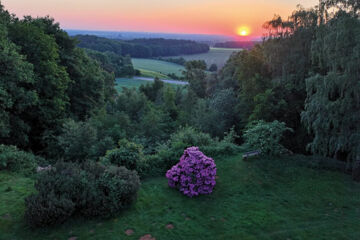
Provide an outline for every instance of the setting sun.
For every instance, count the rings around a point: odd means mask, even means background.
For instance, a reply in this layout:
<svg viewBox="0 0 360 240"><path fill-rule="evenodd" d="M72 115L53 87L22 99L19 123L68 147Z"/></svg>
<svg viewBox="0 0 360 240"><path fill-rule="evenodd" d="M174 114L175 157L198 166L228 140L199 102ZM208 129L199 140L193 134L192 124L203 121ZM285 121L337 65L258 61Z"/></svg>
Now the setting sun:
<svg viewBox="0 0 360 240"><path fill-rule="evenodd" d="M250 33L250 29L248 27L242 26L243 27L239 27L237 30L237 34L240 36L248 36Z"/></svg>

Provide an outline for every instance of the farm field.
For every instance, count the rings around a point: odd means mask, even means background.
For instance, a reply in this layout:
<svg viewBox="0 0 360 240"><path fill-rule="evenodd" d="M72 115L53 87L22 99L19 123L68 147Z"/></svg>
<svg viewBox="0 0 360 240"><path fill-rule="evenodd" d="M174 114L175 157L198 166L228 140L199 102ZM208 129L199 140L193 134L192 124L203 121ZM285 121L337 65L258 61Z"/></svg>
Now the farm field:
<svg viewBox="0 0 360 240"><path fill-rule="evenodd" d="M168 79L169 77L167 75L159 73L159 72L152 71L150 70L138 69L140 72L142 77L146 77L153 78L158 77L160 79Z"/></svg>
<svg viewBox="0 0 360 240"><path fill-rule="evenodd" d="M242 50L240 49L220 48L210 48L210 51L207 53L188 55L183 55L175 57L178 58L183 57L186 61L197 60L204 60L209 68L211 64L215 64L219 67L217 68L222 68L225 64L233 52L240 51Z"/></svg>
<svg viewBox="0 0 360 240"><path fill-rule="evenodd" d="M182 71L186 70L183 66L176 64L163 61L159 60L149 59L136 58L132 58L132 61L135 69L139 69L141 71L154 72L160 73L162 75L174 74L180 77L182 76Z"/></svg>
<svg viewBox="0 0 360 240"><path fill-rule="evenodd" d="M24 205L24 198L33 192L33 180L8 173L4 171L0 172L0 239L69 239L74 236L77 240L88 239L138 239L142 236L149 234L157 240L228 239L360 239L360 186L351 180L350 176L340 173L303 167L297 160L299 156L276 159L263 158L249 160L245 162L241 160L241 155L230 157L221 157L215 158L218 169L218 174L217 184L212 195L193 198L186 197L177 191L168 187L166 177L149 178L143 181L136 203L117 217L109 219L90 219L74 218L59 226L42 229L30 229L23 221ZM127 237L125 231L130 229L134 232Z"/></svg>
<svg viewBox="0 0 360 240"><path fill-rule="evenodd" d="M116 84L115 89L120 92L122 91L122 87L132 88L133 87L137 88L144 84L147 84L149 81L142 80L130 78L116 78Z"/></svg>

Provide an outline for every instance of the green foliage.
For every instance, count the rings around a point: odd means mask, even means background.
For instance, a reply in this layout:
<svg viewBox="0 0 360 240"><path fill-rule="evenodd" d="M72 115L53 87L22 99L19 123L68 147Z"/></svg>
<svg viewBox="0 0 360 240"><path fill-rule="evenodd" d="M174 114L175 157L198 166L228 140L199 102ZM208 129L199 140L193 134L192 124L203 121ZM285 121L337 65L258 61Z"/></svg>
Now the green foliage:
<svg viewBox="0 0 360 240"><path fill-rule="evenodd" d="M259 121L255 121L250 123L245 131L243 136L245 139L245 145L250 148L254 150L260 150L262 154L269 155L281 155L287 151L285 147L281 143L282 138L285 131L294 131L290 128L286 127L285 123L274 121L270 123L265 122L261 120Z"/></svg>
<svg viewBox="0 0 360 240"><path fill-rule="evenodd" d="M205 61L201 60L194 60L192 61L188 61L185 66L186 69L187 70L183 72L184 78L188 80L190 89L195 93L196 93L199 98L204 98L206 95L206 88L207 90L206 81L206 76L207 78L205 71L207 67Z"/></svg>
<svg viewBox="0 0 360 240"><path fill-rule="evenodd" d="M215 72L219 69L218 68L216 64L212 64L209 68L209 71L211 72Z"/></svg>
<svg viewBox="0 0 360 240"><path fill-rule="evenodd" d="M145 164L143 149L143 147L139 144L134 143L127 140L123 139L119 141L118 146L117 148L107 151L105 157L101 160L109 164L117 166L121 166L125 167L130 170L136 170L140 175L142 171Z"/></svg>
<svg viewBox="0 0 360 240"><path fill-rule="evenodd" d="M131 59L129 56L124 57L120 55L116 54L112 52L100 52L88 49L86 49L86 53L92 58L98 62L103 69L110 73L114 73L116 78L117 77L126 77L135 75L135 70L132 64Z"/></svg>
<svg viewBox="0 0 360 240"><path fill-rule="evenodd" d="M63 163L59 162L53 166L50 170L43 172L39 175L35 186L37 193L30 196L25 201L26 207L25 218L29 225L36 227L40 227L62 223L68 219L72 215L79 213L85 216L112 216L130 205L135 200L140 184L139 178L135 172L130 171L123 167L118 168L113 166L105 167L96 163L87 162L80 166L74 163Z"/></svg>
<svg viewBox="0 0 360 240"><path fill-rule="evenodd" d="M59 24L49 17L39 18L25 17L22 21L5 11L1 5L0 14L1 21L0 26L0 82L0 143L11 144L26 149L30 149L35 152L43 151L49 147L49 137L57 134L64 118L69 117L76 119L84 120L104 106L106 101L112 101L116 93L114 89L114 75L102 69L97 62L88 57L83 50L78 49L74 40L69 37L66 32L60 29ZM132 64L129 59L125 58L126 64Z"/></svg>
<svg viewBox="0 0 360 240"><path fill-rule="evenodd" d="M31 129L31 123L25 117L38 102L38 93L31 87L35 83L32 63L31 64L25 61L25 57L18 53L16 45L12 43L7 39L4 25L0 24L0 104L0 138L1 142L9 144L15 144L21 146L26 146L29 142L29 133ZM3 14L0 10L0 16Z"/></svg>
<svg viewBox="0 0 360 240"><path fill-rule="evenodd" d="M307 79L306 84L307 98L305 104L305 109L302 115L302 119L309 131L315 136L309 147L312 152L326 156L335 157L341 160L348 161L348 169L352 169L354 164L360 159L360 129L359 125L360 119L360 83L359 79L360 69L358 62L359 58L360 42L360 23L358 18L354 18L350 14L340 11L328 24L320 27L317 32L317 40L314 41L312 50L313 62L315 71L313 75Z"/></svg>
<svg viewBox="0 0 360 240"><path fill-rule="evenodd" d="M106 99L112 99L115 94L114 85L114 75L108 73L101 69L101 68L97 62L86 55L84 51L80 49L74 49L71 58L67 62L67 68L71 78L75 80L70 85L67 93L70 99L71 105L69 106L71 115L83 121L97 110L104 106Z"/></svg>
<svg viewBox="0 0 360 240"><path fill-rule="evenodd" d="M148 83L145 85L141 85L139 89L139 90L145 94L149 100L154 101L156 100L159 92L164 86L164 82L159 79L160 78L155 77L153 83Z"/></svg>
<svg viewBox="0 0 360 240"><path fill-rule="evenodd" d="M29 135L34 144L45 145L41 138L44 131L53 129L60 123L60 119L65 116L66 105L68 104L68 97L65 93L68 87L70 80L65 68L60 65L59 48L53 36L47 34L39 27L32 23L31 19L27 18L21 21L17 21L9 26L9 39L17 45L21 47L20 53L26 56L26 60L34 65L34 84L31 89L37 92L39 97L37 105L29 111L24 119L28 119L31 127L31 134Z"/></svg>
<svg viewBox="0 0 360 240"><path fill-rule="evenodd" d="M68 120L63 126L62 132L57 138L57 144L61 155L65 161L81 162L86 160L92 156L92 147L96 144L97 140L97 132L95 128L91 126L88 122L76 122L72 120Z"/></svg>
<svg viewBox="0 0 360 240"><path fill-rule="evenodd" d="M186 54L203 53L209 51L209 47L207 44L199 43L194 41L184 40L162 39L163 38L153 39L140 39L126 40L128 41L110 39L89 35L77 35L76 38L79 42L78 46L83 48L87 48L103 52L109 51L121 55L129 55L135 58L147 58L163 56L175 56L181 54Z"/></svg>
<svg viewBox="0 0 360 240"><path fill-rule="evenodd" d="M212 139L210 135L197 130L191 127L185 127L180 129L170 136L170 140L165 144L161 145L157 148L157 152L155 156L148 157L147 162L150 167L150 171L153 171L159 173L163 173L175 164L176 164L186 148L193 146L198 146L202 152L208 156L213 157L223 155L230 155L234 154L239 151L239 148L235 145L233 141L235 137L235 133L232 129L222 141L220 141L217 139Z"/></svg>
<svg viewBox="0 0 360 240"><path fill-rule="evenodd" d="M18 173L23 174L27 176L34 174L38 165L38 163L42 161L42 159L30 153L19 150L17 147L13 146L8 146L0 144L0 170L7 170Z"/></svg>
<svg viewBox="0 0 360 240"><path fill-rule="evenodd" d="M111 166L103 172L99 177L91 181L93 185L88 188L86 192L86 198L82 207L81 212L83 215L92 217L99 216L105 216L107 217L112 216L129 207L136 199L140 184L139 178L135 171L130 171L124 167L115 167ZM94 175L97 174L97 169L95 169Z"/></svg>
<svg viewBox="0 0 360 240"><path fill-rule="evenodd" d="M27 223L32 227L43 227L53 225L60 224L67 220L73 213L75 209L75 204L70 200L64 197L57 198L51 191L46 195L32 195L27 198L26 199L25 203L27 207L27 211L25 213L25 218Z"/></svg>
<svg viewBox="0 0 360 240"><path fill-rule="evenodd" d="M232 89L223 89L215 92L211 97L206 99L202 99L197 102L193 108L193 112L191 115L191 123L200 130L204 132L210 133L210 135L214 137L218 137L222 138L227 131L233 126L237 123L238 118L237 114L236 107L238 100L235 93Z"/></svg>
<svg viewBox="0 0 360 240"><path fill-rule="evenodd" d="M337 172L304 167L298 160L309 163L313 158L306 156L291 156L284 158L260 158L255 161L247 162L240 161L241 154L231 157L215 157L217 168L217 187L211 196L197 199L188 199L181 197L169 188L165 176L144 180L139 191L137 200L133 207L119 215L109 219L98 218L94 219L75 217L62 225L40 229L31 229L24 224L24 204L23 197L32 193L33 180L0 172L0 204L0 225L1 236L8 239L23 239L48 240L56 238L63 239L74 237L89 239L117 238L124 235L124 231L128 229L134 229L134 234L129 239L137 239L149 233L153 236L160 236L165 239L227 239L262 239L270 234L272 239L320 239L325 238L329 240L346 239L356 239L360 234L357 209L360 204L360 188L359 184L352 182L350 177ZM165 227L170 221L174 228L170 230ZM6 186L11 186L13 191L5 193ZM158 227L151 226L151 222L159 223ZM196 220L197 227L193 227ZM231 223L237 224L234 228Z"/></svg>

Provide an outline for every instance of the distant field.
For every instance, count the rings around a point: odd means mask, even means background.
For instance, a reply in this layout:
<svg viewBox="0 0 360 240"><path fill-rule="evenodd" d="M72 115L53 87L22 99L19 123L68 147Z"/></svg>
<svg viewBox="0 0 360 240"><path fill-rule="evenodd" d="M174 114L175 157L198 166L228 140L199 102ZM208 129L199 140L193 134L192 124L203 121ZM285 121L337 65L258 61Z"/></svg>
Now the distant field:
<svg viewBox="0 0 360 240"><path fill-rule="evenodd" d="M120 92L122 91L122 87L132 88L133 87L137 88L144 84L149 83L149 81L135 79L127 78L117 78L116 81L116 85L115 87L118 92Z"/></svg>
<svg viewBox="0 0 360 240"><path fill-rule="evenodd" d="M182 71L186 70L183 66L176 64L158 60L148 59L137 58L133 58L132 60L133 64L136 69L154 72L157 72L161 74L166 75L173 73L180 77L182 76Z"/></svg>
<svg viewBox="0 0 360 240"><path fill-rule="evenodd" d="M219 67L217 68L222 68L225 64L233 52L241 51L241 49L221 48L211 48L209 52L207 53L189 55L185 55L177 56L178 57L182 57L186 60L188 61L195 60L203 60L207 63L208 67L212 64L216 63L215 64Z"/></svg>
<svg viewBox="0 0 360 240"><path fill-rule="evenodd" d="M153 78L157 77L161 79L167 79L170 77L166 76L168 75L162 74L158 72L142 69L137 69L140 70L141 74L141 76L145 77L149 77Z"/></svg>

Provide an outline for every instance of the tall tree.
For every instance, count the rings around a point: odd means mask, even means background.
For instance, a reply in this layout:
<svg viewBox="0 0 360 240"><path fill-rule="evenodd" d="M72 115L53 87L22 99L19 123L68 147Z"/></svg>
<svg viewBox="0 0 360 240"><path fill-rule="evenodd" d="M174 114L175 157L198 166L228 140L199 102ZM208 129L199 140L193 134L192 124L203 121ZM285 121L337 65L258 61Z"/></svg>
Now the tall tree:
<svg viewBox="0 0 360 240"><path fill-rule="evenodd" d="M8 40L7 31L7 25L10 24L11 17L9 13L4 10L2 5L0 3L0 142L8 144L12 144L24 147L29 143L29 134L31 127L31 123L27 121L25 117L32 107L36 105L38 101L38 93L32 88L35 82L32 64L25 61L25 57L18 53L18 47Z"/></svg>
<svg viewBox="0 0 360 240"><path fill-rule="evenodd" d="M21 47L20 54L25 54L27 61L34 65L34 89L37 93L39 97L38 104L34 105L27 113L26 119L30 119L31 131L30 137L33 141L31 143L33 148L42 148L45 144L42 138L45 131L56 128L60 122L59 122L65 115L66 107L69 100L65 93L68 87L70 80L64 67L59 65L59 50L54 37L48 35L40 28L30 23L26 20L21 21L17 21L9 26L9 38L17 45Z"/></svg>
<svg viewBox="0 0 360 240"><path fill-rule="evenodd" d="M338 11L333 19L318 29L317 38L313 44L312 52L314 68L314 74L306 82L307 97L305 105L305 110L302 114L302 119L310 132L314 135L314 139L310 145L311 152L327 156L336 157L342 160L347 160L348 168L352 169L356 161L360 161L360 63L360 22L358 18L342 11Z"/></svg>

